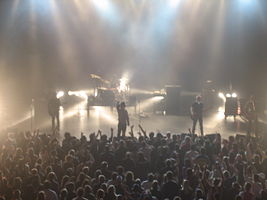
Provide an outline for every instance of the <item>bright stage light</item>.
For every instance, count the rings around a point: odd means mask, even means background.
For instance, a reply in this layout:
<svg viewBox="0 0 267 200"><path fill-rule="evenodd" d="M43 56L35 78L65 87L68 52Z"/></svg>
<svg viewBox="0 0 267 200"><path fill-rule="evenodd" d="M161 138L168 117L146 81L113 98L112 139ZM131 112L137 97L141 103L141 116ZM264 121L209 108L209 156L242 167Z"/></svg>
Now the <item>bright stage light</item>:
<svg viewBox="0 0 267 200"><path fill-rule="evenodd" d="M99 14L104 18L108 20L113 23L119 20L121 20L120 19L117 13L118 12L110 0L92 0L92 2L94 5Z"/></svg>
<svg viewBox="0 0 267 200"><path fill-rule="evenodd" d="M162 96L155 96L151 99L154 101L164 100L163 99L165 98Z"/></svg>
<svg viewBox="0 0 267 200"><path fill-rule="evenodd" d="M64 96L65 92L64 94L64 91L60 91L56 93L58 94L56 96L58 99Z"/></svg>
<svg viewBox="0 0 267 200"><path fill-rule="evenodd" d="M231 96L230 92L229 94L228 92L226 95L227 98L230 98Z"/></svg>
<svg viewBox="0 0 267 200"><path fill-rule="evenodd" d="M169 4L172 8L176 8L179 4L181 0L169 0Z"/></svg>
<svg viewBox="0 0 267 200"><path fill-rule="evenodd" d="M93 2L98 9L103 11L107 11L109 8L109 4L108 0L93 0Z"/></svg>
<svg viewBox="0 0 267 200"><path fill-rule="evenodd" d="M87 93L86 91L68 91L68 95L70 96L74 95L78 97L82 98L86 100L88 98Z"/></svg>
<svg viewBox="0 0 267 200"><path fill-rule="evenodd" d="M218 92L218 97L222 99L225 103L226 99L225 95L221 92L219 94Z"/></svg>
<svg viewBox="0 0 267 200"><path fill-rule="evenodd" d="M236 93L232 93L232 97L235 98L237 98L237 94Z"/></svg>
<svg viewBox="0 0 267 200"><path fill-rule="evenodd" d="M118 91L121 92L127 92L129 90L129 86L128 84L129 80L126 78L124 77L120 79L120 84L118 88Z"/></svg>
<svg viewBox="0 0 267 200"><path fill-rule="evenodd" d="M223 99L224 98L225 98L224 94L220 92L219 94L218 92L218 97Z"/></svg>

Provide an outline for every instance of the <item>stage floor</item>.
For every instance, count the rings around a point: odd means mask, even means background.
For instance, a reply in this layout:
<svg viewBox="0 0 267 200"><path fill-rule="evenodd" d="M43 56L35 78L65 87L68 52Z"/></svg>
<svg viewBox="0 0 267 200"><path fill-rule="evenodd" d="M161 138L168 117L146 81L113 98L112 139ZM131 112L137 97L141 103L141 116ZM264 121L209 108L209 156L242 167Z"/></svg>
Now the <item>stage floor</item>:
<svg viewBox="0 0 267 200"><path fill-rule="evenodd" d="M91 108L89 111L75 107L60 111L60 130L61 136L67 131L76 136L79 137L81 132L87 135L91 133L96 132L100 129L105 134L110 135L110 128L114 129L116 134L117 128L117 116L116 109L112 110L108 107L100 107L96 106ZM133 108L128 108L130 120L130 124L135 126L134 127L135 134L139 130L138 125L141 124L142 126L148 133L152 131L156 132L160 132L164 134L168 132L175 133L189 133L188 129L192 127L192 120L187 116L171 116L159 114L147 113L136 113ZM204 117L204 130L205 134L220 133L225 139L231 135L240 134L246 134L246 124L244 120L237 116L235 121L233 117L229 117L225 121L223 113L220 108L220 111L211 113ZM20 123L17 123L10 127L8 131L17 130L33 130L38 128L43 132L51 132L51 120L48 119L39 127L32 118L28 116L29 117ZM197 124L196 134L199 134L199 128Z"/></svg>

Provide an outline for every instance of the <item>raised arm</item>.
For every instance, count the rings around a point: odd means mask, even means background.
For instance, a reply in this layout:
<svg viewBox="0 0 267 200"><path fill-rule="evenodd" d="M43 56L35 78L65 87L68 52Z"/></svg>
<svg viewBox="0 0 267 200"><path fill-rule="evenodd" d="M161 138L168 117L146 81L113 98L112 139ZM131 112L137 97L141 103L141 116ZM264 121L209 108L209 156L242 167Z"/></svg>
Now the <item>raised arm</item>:
<svg viewBox="0 0 267 200"><path fill-rule="evenodd" d="M140 124L139 123L139 127L141 131L145 137L146 139L147 137L146 132Z"/></svg>

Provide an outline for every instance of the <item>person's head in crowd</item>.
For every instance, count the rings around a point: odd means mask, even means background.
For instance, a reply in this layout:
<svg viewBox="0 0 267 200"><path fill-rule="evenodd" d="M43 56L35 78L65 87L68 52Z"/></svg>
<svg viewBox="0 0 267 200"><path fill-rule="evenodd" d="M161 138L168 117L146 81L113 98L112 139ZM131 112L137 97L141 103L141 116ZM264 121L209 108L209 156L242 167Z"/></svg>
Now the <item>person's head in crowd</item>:
<svg viewBox="0 0 267 200"><path fill-rule="evenodd" d="M98 189L96 194L96 198L99 199L104 199L105 195L105 193L103 189Z"/></svg>
<svg viewBox="0 0 267 200"><path fill-rule="evenodd" d="M229 157L228 156L224 156L223 159L224 164L227 165L229 164Z"/></svg>
<svg viewBox="0 0 267 200"><path fill-rule="evenodd" d="M101 174L102 176L102 171L99 169L95 171L95 178L98 178Z"/></svg>
<svg viewBox="0 0 267 200"><path fill-rule="evenodd" d="M86 176L86 174L82 172L80 172L77 178L77 180L81 182L85 180Z"/></svg>
<svg viewBox="0 0 267 200"><path fill-rule="evenodd" d="M126 197L120 194L117 196L117 200L126 200Z"/></svg>
<svg viewBox="0 0 267 200"><path fill-rule="evenodd" d="M254 182L259 182L260 180L260 178L258 174L254 174L253 177Z"/></svg>
<svg viewBox="0 0 267 200"><path fill-rule="evenodd" d="M85 185L84 188L84 193L87 195L93 192L93 190L91 186L89 185Z"/></svg>
<svg viewBox="0 0 267 200"><path fill-rule="evenodd" d="M126 159L131 159L131 152L126 152L126 154L125 155Z"/></svg>
<svg viewBox="0 0 267 200"><path fill-rule="evenodd" d="M131 171L127 171L125 177L126 182L129 182L134 181L134 173Z"/></svg>
<svg viewBox="0 0 267 200"><path fill-rule="evenodd" d="M77 198L78 197L82 197L84 194L84 189L81 187L79 187L76 191Z"/></svg>
<svg viewBox="0 0 267 200"><path fill-rule="evenodd" d="M173 172L171 171L169 171L166 173L166 177L167 181L171 181L173 178Z"/></svg>
<svg viewBox="0 0 267 200"><path fill-rule="evenodd" d="M163 137L163 136L159 131L156 135L157 140L161 140Z"/></svg>
<svg viewBox="0 0 267 200"><path fill-rule="evenodd" d="M191 144L191 138L188 136L186 136L184 140L185 144Z"/></svg>
<svg viewBox="0 0 267 200"><path fill-rule="evenodd" d="M116 194L116 190L114 185L110 185L107 189L107 194L114 194L115 195Z"/></svg>
<svg viewBox="0 0 267 200"><path fill-rule="evenodd" d="M251 187L252 187L251 183L247 182L246 182L244 186L244 191L246 192L250 192L251 191Z"/></svg>
<svg viewBox="0 0 267 200"><path fill-rule="evenodd" d="M105 191L106 194L107 190L108 187L106 183L102 183L100 186L101 189Z"/></svg>
<svg viewBox="0 0 267 200"><path fill-rule="evenodd" d="M66 188L62 188L64 189L61 189L60 194L60 198L62 199L66 199L68 195L68 190Z"/></svg>
<svg viewBox="0 0 267 200"><path fill-rule="evenodd" d="M69 132L65 132L64 136L64 140L65 139L67 140L71 138L71 136Z"/></svg>
<svg viewBox="0 0 267 200"><path fill-rule="evenodd" d="M117 176L116 183L117 185L121 185L123 180L123 177L121 176Z"/></svg>
<svg viewBox="0 0 267 200"><path fill-rule="evenodd" d="M223 176L225 180L229 179L230 177L230 172L226 170L223 171Z"/></svg>
<svg viewBox="0 0 267 200"><path fill-rule="evenodd" d="M106 161L102 161L101 166L101 170L107 170L108 168L108 163Z"/></svg>
<svg viewBox="0 0 267 200"><path fill-rule="evenodd" d="M45 200L46 196L45 197L45 192L44 191L40 191L37 196L37 200Z"/></svg>
<svg viewBox="0 0 267 200"><path fill-rule="evenodd" d="M82 169L82 172L87 175L89 174L89 170L90 171L88 166L84 166Z"/></svg>
<svg viewBox="0 0 267 200"><path fill-rule="evenodd" d="M47 179L51 182L54 181L58 180L57 179L56 174L53 172L49 172Z"/></svg>
<svg viewBox="0 0 267 200"><path fill-rule="evenodd" d="M215 187L219 187L221 182L221 179L217 178L214 178L213 181L213 186Z"/></svg>
<svg viewBox="0 0 267 200"><path fill-rule="evenodd" d="M166 167L171 167L171 165L172 163L170 159L166 159L165 163Z"/></svg>
<svg viewBox="0 0 267 200"><path fill-rule="evenodd" d="M157 190L155 191L159 190L159 184L157 180L154 180L151 187L152 190Z"/></svg>
<svg viewBox="0 0 267 200"><path fill-rule="evenodd" d="M238 194L235 198L235 200L242 200L242 197L239 195Z"/></svg>
<svg viewBox="0 0 267 200"><path fill-rule="evenodd" d="M154 138L155 134L154 132L150 132L149 135L150 140L152 140Z"/></svg>
<svg viewBox="0 0 267 200"><path fill-rule="evenodd" d="M67 175L66 175L62 177L61 182L61 187L64 188L66 183L70 180L70 177Z"/></svg>
<svg viewBox="0 0 267 200"><path fill-rule="evenodd" d="M85 187L86 185L90 185L90 183L91 183L89 179L84 179L82 182L82 186Z"/></svg>
<svg viewBox="0 0 267 200"><path fill-rule="evenodd" d="M197 102L201 102L202 97L199 95L197 97L196 95L196 100Z"/></svg>
<svg viewBox="0 0 267 200"><path fill-rule="evenodd" d="M118 174L117 172L112 172L111 176L111 180L116 181Z"/></svg>
<svg viewBox="0 0 267 200"><path fill-rule="evenodd" d="M43 185L44 189L49 190L47 189L51 189L51 182L49 180L45 180L44 184Z"/></svg>
<svg viewBox="0 0 267 200"><path fill-rule="evenodd" d="M191 189L190 184L190 182L188 180L184 179L183 182L183 190L190 190Z"/></svg>
<svg viewBox="0 0 267 200"><path fill-rule="evenodd" d="M21 199L21 191L17 189L17 190L14 191L13 194L14 199L19 200Z"/></svg>
<svg viewBox="0 0 267 200"><path fill-rule="evenodd" d="M241 187L239 183L237 182L233 182L232 184L232 188L236 191L240 191L241 189Z"/></svg>
<svg viewBox="0 0 267 200"><path fill-rule="evenodd" d="M104 183L106 179L104 175L99 175L98 178L98 183L100 184Z"/></svg>
<svg viewBox="0 0 267 200"><path fill-rule="evenodd" d="M154 174L153 173L149 173L148 176L148 181L151 182L154 180Z"/></svg>
<svg viewBox="0 0 267 200"><path fill-rule="evenodd" d="M136 179L135 180L135 184L139 185L141 188L141 180L142 179L138 178Z"/></svg>
<svg viewBox="0 0 267 200"><path fill-rule="evenodd" d="M66 175L70 177L72 177L74 172L73 168L68 168L66 171Z"/></svg>
<svg viewBox="0 0 267 200"><path fill-rule="evenodd" d="M198 200L203 198L204 197L203 192L202 190L198 188L197 190L196 188L195 195L195 199Z"/></svg>
<svg viewBox="0 0 267 200"><path fill-rule="evenodd" d="M193 170L190 168L189 167L186 171L186 178L189 179L193 176Z"/></svg>
<svg viewBox="0 0 267 200"><path fill-rule="evenodd" d="M118 166L117 166L116 170L118 174L118 175L123 176L124 176L124 167L120 165Z"/></svg>
<svg viewBox="0 0 267 200"><path fill-rule="evenodd" d="M138 152L138 156L137 160L140 161L141 161L145 160L144 153L141 151Z"/></svg>
<svg viewBox="0 0 267 200"><path fill-rule="evenodd" d="M241 154L237 154L236 157L236 162L241 162L242 161L242 157Z"/></svg>
<svg viewBox="0 0 267 200"><path fill-rule="evenodd" d="M21 177L16 177L14 180L13 188L14 187L16 189L21 189L22 185L22 181Z"/></svg>
<svg viewBox="0 0 267 200"><path fill-rule="evenodd" d="M260 162L260 157L257 153L254 157L254 160L255 164L260 164L261 160Z"/></svg>
<svg viewBox="0 0 267 200"><path fill-rule="evenodd" d="M69 150L68 155L72 156L70 157L75 157L75 151L76 150L73 149Z"/></svg>
<svg viewBox="0 0 267 200"><path fill-rule="evenodd" d="M138 184L134 184L132 190L132 191L136 193L136 192L140 192L141 190L140 185Z"/></svg>
<svg viewBox="0 0 267 200"><path fill-rule="evenodd" d="M69 193L70 192L74 192L75 188L75 184L72 182L68 182L65 186Z"/></svg>

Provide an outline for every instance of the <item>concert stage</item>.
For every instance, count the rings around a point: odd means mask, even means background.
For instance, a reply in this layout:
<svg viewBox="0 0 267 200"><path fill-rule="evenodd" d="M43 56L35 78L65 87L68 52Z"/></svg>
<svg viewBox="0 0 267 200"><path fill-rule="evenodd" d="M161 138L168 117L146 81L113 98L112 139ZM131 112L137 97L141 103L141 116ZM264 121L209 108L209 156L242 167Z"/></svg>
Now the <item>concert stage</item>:
<svg viewBox="0 0 267 200"><path fill-rule="evenodd" d="M81 131L86 135L93 132L97 132L100 128L104 134L110 135L110 128L114 129L115 135L117 130L117 113L115 107L113 110L109 107L102 107L98 106L92 107L89 111L85 109L81 109L79 106L60 110L60 135L63 136L63 133L67 131L79 138ZM130 124L134 126L134 132L139 131L138 125L141 124L144 129L148 132L154 131L155 132L160 132L164 134L169 131L172 133L188 133L188 129L192 127L192 122L189 116L170 116L161 114L149 113L140 113L137 109L136 113L133 107L127 108L130 116ZM227 121L224 120L224 116L222 111L208 114L204 117L204 134L220 133L225 138L231 135L240 134L246 134L246 124L244 120L237 116L235 122L232 117L227 118ZM19 130L32 130L40 128L41 132L51 132L51 123L50 118L43 122L41 127L37 127L34 120L29 118L19 123L15 124L7 129L5 132ZM197 124L196 134L199 134L199 128Z"/></svg>

